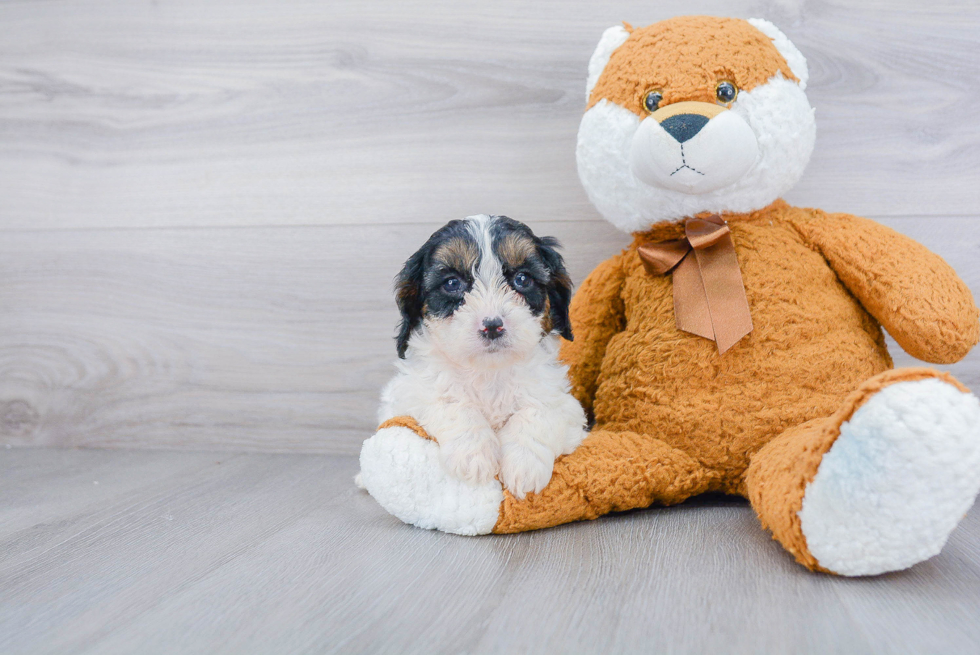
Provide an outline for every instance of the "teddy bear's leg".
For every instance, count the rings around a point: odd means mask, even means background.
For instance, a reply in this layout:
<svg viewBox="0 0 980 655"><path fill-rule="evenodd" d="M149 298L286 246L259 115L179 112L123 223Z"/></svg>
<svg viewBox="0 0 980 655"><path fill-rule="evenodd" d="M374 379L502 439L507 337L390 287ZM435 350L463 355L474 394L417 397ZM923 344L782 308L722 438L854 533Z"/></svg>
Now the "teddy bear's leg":
<svg viewBox="0 0 980 655"><path fill-rule="evenodd" d="M755 455L746 476L746 492L763 525L803 566L843 575L870 575L907 568L938 553L955 527L974 502L980 487L980 401L949 375L926 369L897 369L872 377L850 396L832 417L814 420L784 432Z"/></svg>
<svg viewBox="0 0 980 655"><path fill-rule="evenodd" d="M552 479L542 492L529 494L520 501L505 490L499 518L492 532L511 533L548 527L579 520L596 518L606 513L650 506L655 503L675 504L708 489L712 478L695 459L655 438L635 433L594 429L575 451L556 460Z"/></svg>
<svg viewBox="0 0 980 655"><path fill-rule="evenodd" d="M404 522L424 528L465 535L485 534L491 532L498 519L503 495L501 484L496 480L477 485L453 477L441 466L438 445L409 417L401 417L388 422L363 443L360 458L361 470L356 479L357 484L368 491L385 510Z"/></svg>
<svg viewBox="0 0 980 655"><path fill-rule="evenodd" d="M387 511L403 521L420 527L467 535L522 532L600 516L605 513L649 506L654 503L673 504L706 490L709 485L709 476L693 458L653 438L628 432L594 430L574 452L557 459L551 481L541 493L531 493L520 501L503 489L498 481L475 485L454 478L443 469L439 459L438 445L410 418L402 417L388 422L363 444L360 458L361 470L357 480Z"/></svg>

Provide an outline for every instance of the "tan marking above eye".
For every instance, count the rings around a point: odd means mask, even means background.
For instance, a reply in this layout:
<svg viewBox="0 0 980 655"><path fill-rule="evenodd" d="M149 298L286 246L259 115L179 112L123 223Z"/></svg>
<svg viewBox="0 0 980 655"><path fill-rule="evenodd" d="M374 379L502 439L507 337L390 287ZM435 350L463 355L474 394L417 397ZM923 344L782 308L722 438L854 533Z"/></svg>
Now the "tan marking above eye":
<svg viewBox="0 0 980 655"><path fill-rule="evenodd" d="M478 258L478 250L475 244L461 238L453 238L438 247L433 256L434 260L443 264L448 267L460 272L470 271L475 265Z"/></svg>
<svg viewBox="0 0 980 655"><path fill-rule="evenodd" d="M501 240L497 249L502 262L506 264L511 268L519 268L530 258L535 254L535 247L532 240L524 236L516 234L508 234Z"/></svg>

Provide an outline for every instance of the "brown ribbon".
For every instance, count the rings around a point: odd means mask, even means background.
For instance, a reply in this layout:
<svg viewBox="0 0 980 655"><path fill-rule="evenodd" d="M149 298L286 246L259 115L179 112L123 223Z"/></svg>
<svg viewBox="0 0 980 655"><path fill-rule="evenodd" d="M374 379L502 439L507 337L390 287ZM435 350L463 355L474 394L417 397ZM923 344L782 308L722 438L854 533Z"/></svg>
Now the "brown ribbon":
<svg viewBox="0 0 980 655"><path fill-rule="evenodd" d="M676 240L642 245L637 249L647 271L654 276L672 273L674 300L675 324L678 329L715 341L720 354L725 352L753 329L751 317L738 262L728 225L718 214L701 218L689 218L684 222L686 238Z"/></svg>

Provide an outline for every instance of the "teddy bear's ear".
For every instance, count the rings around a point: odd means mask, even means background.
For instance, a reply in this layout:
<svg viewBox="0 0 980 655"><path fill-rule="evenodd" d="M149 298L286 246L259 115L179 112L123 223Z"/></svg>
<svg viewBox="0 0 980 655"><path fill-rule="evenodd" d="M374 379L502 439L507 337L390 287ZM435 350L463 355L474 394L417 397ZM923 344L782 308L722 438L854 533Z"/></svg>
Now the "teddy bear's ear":
<svg viewBox="0 0 980 655"><path fill-rule="evenodd" d="M800 81L800 87L805 90L808 78L808 69L806 59L785 34L769 21L763 19L751 18L746 21L770 38L777 49L787 62L792 72Z"/></svg>
<svg viewBox="0 0 980 655"><path fill-rule="evenodd" d="M589 61L586 96L586 102L590 98L592 90L598 81L613 52L628 39L629 33L624 26L620 25L606 29Z"/></svg>

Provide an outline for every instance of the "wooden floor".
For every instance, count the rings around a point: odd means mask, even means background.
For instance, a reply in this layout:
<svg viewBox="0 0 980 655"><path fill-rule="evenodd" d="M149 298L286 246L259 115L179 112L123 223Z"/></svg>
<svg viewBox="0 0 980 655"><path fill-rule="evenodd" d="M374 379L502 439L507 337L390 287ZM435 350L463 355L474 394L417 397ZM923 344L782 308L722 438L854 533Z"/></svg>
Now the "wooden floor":
<svg viewBox="0 0 980 655"><path fill-rule="evenodd" d="M0 653L90 653L520 652L863 653L869 652L980 653L980 506L970 512L941 555L906 572L867 579L843 579L804 571L761 531L751 510L741 501L716 496L675 507L639 511L533 533L470 538L425 531L400 524L350 483L357 459L343 456L34 449L0 450Z"/></svg>

